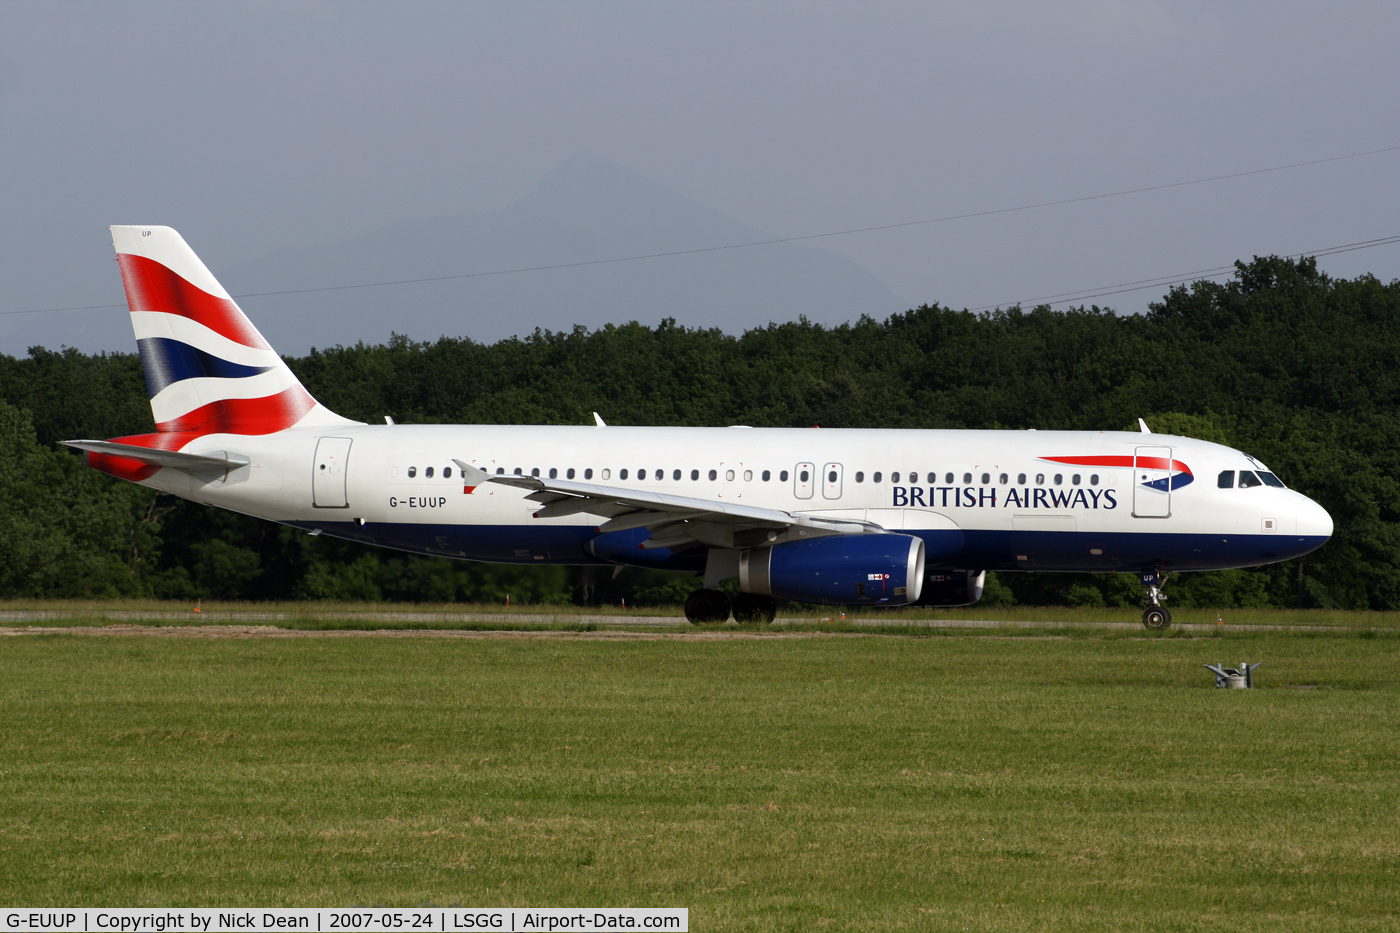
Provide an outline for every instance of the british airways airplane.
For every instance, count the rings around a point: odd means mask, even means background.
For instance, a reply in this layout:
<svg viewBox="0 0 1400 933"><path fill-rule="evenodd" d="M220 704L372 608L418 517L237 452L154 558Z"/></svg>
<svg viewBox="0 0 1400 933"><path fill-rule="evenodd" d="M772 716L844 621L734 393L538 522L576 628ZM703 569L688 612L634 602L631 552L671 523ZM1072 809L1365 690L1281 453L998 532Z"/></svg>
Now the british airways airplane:
<svg viewBox="0 0 1400 933"><path fill-rule="evenodd" d="M777 599L858 606L969 605L980 599L985 571L1122 572L1138 574L1145 591L1144 625L1161 630L1172 622L1160 589L1170 573L1256 566L1309 554L1329 540L1334 524L1323 507L1287 487L1261 462L1235 449L1185 437L1131 432L621 427L606 426L533 426L365 424L336 415L314 400L175 229L159 226L111 227L156 425L155 433L104 440L67 440L99 471L198 502L341 538L416 553L479 561L624 566L704 573L704 585L687 599L685 614L693 623L771 621ZM731 602L717 585L737 576L741 593Z"/></svg>

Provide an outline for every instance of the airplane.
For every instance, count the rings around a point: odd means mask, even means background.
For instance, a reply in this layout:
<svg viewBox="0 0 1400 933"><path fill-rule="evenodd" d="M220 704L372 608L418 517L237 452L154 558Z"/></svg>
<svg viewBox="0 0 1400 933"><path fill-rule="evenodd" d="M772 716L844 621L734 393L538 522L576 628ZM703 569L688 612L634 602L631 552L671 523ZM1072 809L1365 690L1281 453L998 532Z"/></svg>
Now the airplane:
<svg viewBox="0 0 1400 933"><path fill-rule="evenodd" d="M167 226L110 227L150 397L156 432L107 440L65 440L96 470L170 494L321 534L413 553L478 561L650 568L703 574L703 585L686 599L685 616L693 623L772 621L780 599L801 603L880 607L972 605L981 598L986 572L1134 572L1144 589L1143 625L1157 631L1172 624L1161 589L1170 573L1249 567L1304 556L1325 544L1334 529L1330 514L1245 452L1197 439L1139 431L949 430L608 426L599 415L587 426L416 425L368 424L336 415L314 399L179 234ZM735 577L740 593L731 601L718 586Z"/></svg>

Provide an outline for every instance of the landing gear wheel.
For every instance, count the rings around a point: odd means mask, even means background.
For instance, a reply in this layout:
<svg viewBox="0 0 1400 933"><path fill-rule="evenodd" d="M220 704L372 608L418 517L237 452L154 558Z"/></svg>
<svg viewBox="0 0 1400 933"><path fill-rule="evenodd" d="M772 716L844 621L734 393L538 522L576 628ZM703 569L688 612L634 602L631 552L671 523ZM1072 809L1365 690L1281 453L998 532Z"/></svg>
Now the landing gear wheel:
<svg viewBox="0 0 1400 933"><path fill-rule="evenodd" d="M1142 622L1145 627L1154 631L1161 631L1170 627L1172 619L1170 611L1163 607L1150 607L1143 612Z"/></svg>
<svg viewBox="0 0 1400 933"><path fill-rule="evenodd" d="M734 619L740 624L748 624L771 623L776 615L776 602L772 597L753 593L741 593L733 599L732 608Z"/></svg>
<svg viewBox="0 0 1400 933"><path fill-rule="evenodd" d="M728 598L718 590L702 589L691 594L687 599L685 605L685 616L692 624L710 624L726 622L730 614L730 604Z"/></svg>

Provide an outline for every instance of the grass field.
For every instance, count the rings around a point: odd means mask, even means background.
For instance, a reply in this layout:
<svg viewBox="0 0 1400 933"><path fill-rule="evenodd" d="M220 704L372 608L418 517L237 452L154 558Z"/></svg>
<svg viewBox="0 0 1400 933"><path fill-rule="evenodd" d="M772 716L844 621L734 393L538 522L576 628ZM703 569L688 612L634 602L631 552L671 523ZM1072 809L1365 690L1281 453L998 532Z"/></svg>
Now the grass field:
<svg viewBox="0 0 1400 933"><path fill-rule="evenodd" d="M693 930L1394 930L1400 927L1400 636L1364 631L1335 634L1232 633L1216 637L1043 637L719 634L198 637L23 635L0 639L0 897L7 905L240 905L687 906ZM1216 691L1204 662L1264 661L1255 691Z"/></svg>
<svg viewBox="0 0 1400 933"><path fill-rule="evenodd" d="M270 621L282 627L305 629L367 628L495 628L461 620L477 616L496 624L513 620L546 628L570 628L586 618L604 615L618 620L630 616L679 620L684 616L680 606L648 606L625 609L619 606L521 605L442 603L395 604L327 601L266 602L256 603L205 601L197 614L190 603L142 599L122 600L0 600L0 625L101 625L115 613L130 614L135 621L151 621L161 625L254 624ZM975 606L950 609L919 607L904 609L844 609L850 623L877 622L888 625L929 620L995 620L1092 627L1110 623L1136 623L1142 610L1132 607L991 607ZM1184 624L1319 626L1358 629L1400 629L1400 612L1331 610L1173 608L1174 622ZM781 609L778 622L792 626L819 624L821 620L841 616L841 608L793 605ZM5 615L43 613L44 620L6 621ZM441 621L424 622L424 614L441 615Z"/></svg>

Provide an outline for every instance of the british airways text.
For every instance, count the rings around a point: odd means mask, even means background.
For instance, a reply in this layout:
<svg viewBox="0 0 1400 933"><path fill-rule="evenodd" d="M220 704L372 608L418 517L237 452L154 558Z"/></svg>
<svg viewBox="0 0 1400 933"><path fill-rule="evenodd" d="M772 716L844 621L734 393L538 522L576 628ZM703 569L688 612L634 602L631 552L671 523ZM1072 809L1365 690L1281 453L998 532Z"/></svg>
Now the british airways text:
<svg viewBox="0 0 1400 933"><path fill-rule="evenodd" d="M1003 489L996 487L915 487L893 486L893 507L918 506L932 508L997 508L1000 500L1000 507L1060 509L1078 508L1112 510L1119 506L1113 490L1085 488L1062 489L1052 488Z"/></svg>

